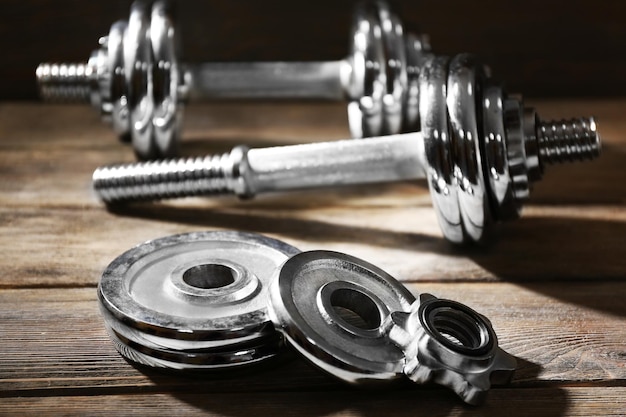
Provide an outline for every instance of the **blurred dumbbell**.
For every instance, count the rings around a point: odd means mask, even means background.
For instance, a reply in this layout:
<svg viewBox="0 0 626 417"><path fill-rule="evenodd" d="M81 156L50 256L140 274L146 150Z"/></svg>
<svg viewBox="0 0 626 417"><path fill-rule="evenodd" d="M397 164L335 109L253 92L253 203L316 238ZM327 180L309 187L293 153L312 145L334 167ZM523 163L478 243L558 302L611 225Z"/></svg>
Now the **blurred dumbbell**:
<svg viewBox="0 0 626 417"><path fill-rule="evenodd" d="M132 5L128 21L118 21L112 25L108 35L100 39L100 48L94 51L86 64L41 64L36 72L41 95L45 100L80 101L89 102L100 111L104 119L110 121L116 133L125 141L131 141L137 156L142 160L175 155L182 117L182 104L189 100L234 98L243 99L320 99L348 101L348 116L351 134L357 138L419 130L419 70L430 51L426 35L404 34L401 22L384 2L359 4L354 13L350 56L342 60L323 62L265 62L182 64L178 59L176 32L168 3L159 1L152 6L151 13L144 3L137 2Z"/></svg>

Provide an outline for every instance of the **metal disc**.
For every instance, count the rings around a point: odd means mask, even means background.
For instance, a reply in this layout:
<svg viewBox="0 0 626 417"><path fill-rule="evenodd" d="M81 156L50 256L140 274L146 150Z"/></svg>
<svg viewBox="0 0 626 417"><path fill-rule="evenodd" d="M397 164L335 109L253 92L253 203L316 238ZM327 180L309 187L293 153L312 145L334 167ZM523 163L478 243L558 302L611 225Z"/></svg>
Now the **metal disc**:
<svg viewBox="0 0 626 417"><path fill-rule="evenodd" d="M151 159L158 155L154 138L152 121L154 106L152 90L152 57L151 44L148 37L149 25L147 6L139 1L132 4L124 41L124 56L125 76L127 83L127 94L130 124L130 130L134 151L140 159Z"/></svg>
<svg viewBox="0 0 626 417"><path fill-rule="evenodd" d="M272 319L276 327L284 334L287 341L317 367L347 382L358 384L394 380L403 376L404 353L388 341L382 329L390 313L396 311L409 311L415 298L404 286L379 268L357 258L340 253L325 251L312 251L295 255L282 266L277 279L273 282L270 290Z"/></svg>
<svg viewBox="0 0 626 417"><path fill-rule="evenodd" d="M127 27L127 23L123 21L118 21L112 25L108 36L107 47L108 79L109 85L103 89L107 95L106 100L110 108L110 112L111 122L114 130L124 142L130 139L130 126L126 87L124 68L124 38Z"/></svg>
<svg viewBox="0 0 626 417"><path fill-rule="evenodd" d="M181 82L179 65L177 59L174 24L167 3L160 1L154 4L152 9L150 29L150 37L153 55L153 86L154 108L153 122L155 142L160 157L170 157L176 154L182 114L182 104L178 92L178 87Z"/></svg>
<svg viewBox="0 0 626 417"><path fill-rule="evenodd" d="M352 66L352 70L348 84L348 118L351 135L355 138L367 137L380 135L383 127L382 101L386 84L385 63L382 40L381 28L372 8L360 3L355 9L353 23L353 41L350 57Z"/></svg>
<svg viewBox="0 0 626 417"><path fill-rule="evenodd" d="M202 340L184 339L173 337L166 335L149 333L144 331L140 328L131 327L115 317L105 308L101 306L100 310L104 320L107 330L114 332L135 343L154 350L168 350L180 352L203 352L222 351L226 349L236 350L242 345L248 344L268 335L280 338L279 334L275 332L272 324L269 322L267 327L259 329L259 331L245 336L230 339Z"/></svg>
<svg viewBox="0 0 626 417"><path fill-rule="evenodd" d="M146 342L137 331L134 338L129 338L126 333L120 332L114 325L120 322L106 323L106 329L117 350L127 359L140 364L156 368L163 368L173 370L192 370L199 371L241 367L251 365L273 357L279 352L283 345L283 339L277 334L269 334L246 343L242 343L224 348L218 349L206 349L184 350L171 349L164 346L156 346Z"/></svg>
<svg viewBox="0 0 626 417"><path fill-rule="evenodd" d="M405 34L406 62L406 68L407 78L403 109L403 132L412 132L420 130L420 93L420 76L422 68L431 56L424 34L420 37L411 33Z"/></svg>
<svg viewBox="0 0 626 417"><path fill-rule="evenodd" d="M447 103L451 136L454 146L456 163L454 171L458 177L458 199L464 230L471 241L478 242L483 240L488 233L493 221L485 185L485 180L482 165L481 140L478 134L482 134L482 91L480 90L484 76L484 67L478 63L475 57L469 54L461 54L454 57L450 62L447 86Z"/></svg>
<svg viewBox="0 0 626 417"><path fill-rule="evenodd" d="M386 83L384 96L382 101L383 105L383 130L381 133L386 135L400 133L403 123L403 109L407 87L407 63L406 50L403 30L401 22L396 15L391 12L387 3L383 2L376 2L377 14L380 24L384 56L386 63L385 67L386 75L385 79Z"/></svg>
<svg viewBox="0 0 626 417"><path fill-rule="evenodd" d="M267 332L267 290L270 280L279 266L291 256L299 252L296 248L279 241L255 234L217 231L213 232L200 232L171 236L147 242L127 251L111 263L104 272L99 285L99 296L101 304L115 319L146 334L180 340L205 341L222 341L243 340L251 335Z"/></svg>
<svg viewBox="0 0 626 417"><path fill-rule="evenodd" d="M488 187L488 194L493 207L493 215L498 220L509 220L519 217L521 206L514 193L514 182L511 177L508 157L507 134L504 124L504 102L502 88L496 85L488 84L483 89L483 127L484 132L481 144L484 158L486 183Z"/></svg>
<svg viewBox="0 0 626 417"><path fill-rule="evenodd" d="M457 180L455 176L454 149L450 132L447 106L446 102L447 92L447 80L449 59L445 56L429 57L422 68L419 80L419 90L421 130L423 137L424 153L427 163L427 180L440 227L445 237L450 241L456 243L463 243L464 236L460 209L458 199Z"/></svg>

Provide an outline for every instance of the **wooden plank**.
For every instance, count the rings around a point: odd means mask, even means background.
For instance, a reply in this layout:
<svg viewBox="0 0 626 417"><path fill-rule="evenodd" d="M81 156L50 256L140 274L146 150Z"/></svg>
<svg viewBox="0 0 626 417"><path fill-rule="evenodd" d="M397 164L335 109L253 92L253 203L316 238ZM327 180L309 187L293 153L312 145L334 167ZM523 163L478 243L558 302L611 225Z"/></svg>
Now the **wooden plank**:
<svg viewBox="0 0 626 417"><path fill-rule="evenodd" d="M122 409L124 415L150 415L171 413L180 416L235 416L258 415L358 417L363 416L475 416L559 416L584 417L593 416L622 417L626 411L626 388L622 387L546 387L533 389L493 389L484 405L476 407L464 405L450 393L425 388L418 390L399 390L387 392L372 391L296 392L229 394L204 392L178 392L167 394L110 395L13 398L4 398L0 404L0 415L23 416L36 414L74 416L119 416Z"/></svg>
<svg viewBox="0 0 626 417"><path fill-rule="evenodd" d="M588 165L553 167L536 189L521 221L501 226L495 244L473 250L454 248L442 240L424 184L399 184L274 195L243 203L233 199L194 199L141 205L108 213L90 192L90 178L95 165L133 159L130 150L120 145L91 108L33 105L0 104L0 212L0 363L0 415L65 414L153 414L170 409L181 415L276 415L398 415L422 413L430 415L625 415L626 289L623 238L626 234L625 188L623 100L591 102L542 101L535 103L545 117L587 113L586 107L597 108L606 147L602 158ZM104 331L94 288L104 267L123 251L145 240L176 233L219 228L262 232L304 249L331 249L353 254L379 265L410 285L413 292L426 291L468 304L492 319L503 347L518 357L519 366L512 385L494 389L485 408L466 408L448 391L436 388L370 393L346 388L291 355L251 372L195 378L163 374L131 366L117 354ZM239 143L266 146L345 136L347 132L343 105L251 105L229 104L193 106L187 114L183 152L189 155L223 151Z"/></svg>
<svg viewBox="0 0 626 417"><path fill-rule="evenodd" d="M88 106L50 105L38 104L0 104L0 129L5 133L0 139L0 172L2 176L0 183L0 204L9 206L42 205L102 206L91 192L91 176L94 169L100 165L123 162L135 162L131 146L121 144L109 126L99 121L99 114ZM185 113L186 132L182 152L186 155L198 155L224 152L239 144L254 146L265 146L344 138L348 137L344 106L315 104L296 106L276 104L269 106L227 104L223 106L196 106Z"/></svg>
<svg viewBox="0 0 626 417"><path fill-rule="evenodd" d="M620 115L624 101L591 102L607 122L607 153L589 166L556 167L536 189L534 204L525 209L523 220L504 226L494 246L473 251L457 250L442 240L427 191L423 185L397 184L271 195L244 203L232 198L210 200L197 198L131 207L113 214L107 213L90 190L90 177L94 166L120 160L132 161L131 151L119 144L90 108L20 104L0 104L0 125L10 133L0 138L0 171L4 177L0 184L1 247L6 255L0 261L4 272L0 286L41 286L94 285L102 269L121 252L147 239L199 229L231 228L272 234L304 249L339 249L374 262L403 280L530 279L621 278L626 268L622 242L626 214L623 209L626 183L622 162L626 147L620 133L626 126ZM228 105L195 106L187 115L186 153L225 150L238 142L272 145L326 137L337 138L346 133L345 114L342 105ZM547 115L582 110L589 102L537 102ZM563 206L569 202L585 206Z"/></svg>
<svg viewBox="0 0 626 417"><path fill-rule="evenodd" d="M0 182L0 204L7 206L35 205L40 206L101 206L91 190L91 174L98 165L133 161L132 151L119 143L110 129L99 121L96 112L87 107L32 104L28 105L2 104L0 108L0 125L7 134L0 138L0 171L4 179ZM239 104L206 105L191 107L186 113L184 138L182 148L184 155L199 155L226 151L240 143L252 146L264 146L308 142L316 140L333 140L348 136L344 105L335 104L303 104L295 105L274 103L261 105ZM626 200L626 170L621 168L626 152L626 145L621 134L626 127L621 119L625 101L609 101L593 102L585 108L587 102L559 102L537 102L540 111L544 106L548 117L560 117L591 113L596 113L600 120L605 150L601 158L589 163L548 167L544 180L536 185L531 197L531 204L624 204ZM426 205L431 206L427 190L423 181L417 181L418 186L397 188L393 185L380 185L311 192L309 200L324 199L327 194L346 194L344 199L349 201L351 193L361 194L367 189L370 196L380 196L374 203L382 206L390 200L418 197ZM202 206L210 199L197 199Z"/></svg>
<svg viewBox="0 0 626 417"><path fill-rule="evenodd" d="M479 248L456 248L441 237L432 208L404 206L407 202L389 200L383 207L375 207L376 197L351 195L352 208L342 200L346 193L325 194L326 200L301 199L314 204L309 207L294 203L289 196L280 196L243 206L231 201L221 205L188 207L178 204L144 205L115 214L99 208L72 209L58 208L0 208L0 249L4 256L0 258L0 287L67 286L95 286L102 271L115 258L140 242L173 234L200 230L231 229L266 234L285 241L303 250L327 249L348 253L378 265L402 281L465 281L510 280L516 282L552 280L622 279L626 270L623 242L626 231L626 212L619 207L530 207L521 220L501 227L493 245Z"/></svg>
<svg viewBox="0 0 626 417"><path fill-rule="evenodd" d="M626 214L620 207L591 209L585 208L532 209L518 222L502 227L494 245L481 248L456 248L442 239L432 210L428 208L359 208L350 209L329 207L323 208L290 208L287 198L274 200L271 204L282 209L227 207L190 208L171 205L146 206L117 215L98 209L0 209L0 249L4 256L0 258L0 287L57 287L95 285L105 267L123 252L144 241L178 233L219 229L242 230L265 234L281 239L303 250L325 249L348 253L378 265L402 281L463 281L510 280L514 282L553 280L622 279L626 268L622 239L626 232Z"/></svg>
<svg viewBox="0 0 626 417"><path fill-rule="evenodd" d="M340 389L341 385L311 368L300 359L287 355L288 360L276 362L254 372L239 374L227 373L200 378L169 375L130 366L115 351L106 334L98 311L95 288L68 289L0 290L0 352L0 391L6 396L38 395L43 391L56 394L111 392L137 393L146 391L167 392L174 390L202 390L206 392L247 392L262 391ZM521 285L500 283L448 284L411 284L409 288L415 293L420 291L463 302L489 317L495 328L502 347L518 358L518 368L512 385L522 387L542 386L548 383L586 384L595 381L620 385L626 380L626 325L624 327L626 283L590 283L538 283Z"/></svg>

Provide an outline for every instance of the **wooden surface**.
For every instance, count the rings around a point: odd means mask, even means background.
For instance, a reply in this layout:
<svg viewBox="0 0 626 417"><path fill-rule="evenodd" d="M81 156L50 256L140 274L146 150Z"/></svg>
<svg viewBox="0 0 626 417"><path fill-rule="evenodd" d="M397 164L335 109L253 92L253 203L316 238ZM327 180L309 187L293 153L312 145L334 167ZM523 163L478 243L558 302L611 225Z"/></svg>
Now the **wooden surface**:
<svg viewBox="0 0 626 417"><path fill-rule="evenodd" d="M626 174L625 100L534 101L544 118L592 114L598 117L604 145L602 158L587 164L550 167L519 221L501 226L494 245L473 249L453 247L442 240L426 187L419 182L271 195L245 202L227 198L213 200L201 198L139 205L113 213L101 206L90 189L90 173L100 164L133 160L131 151L120 144L91 108L23 103L0 103L0 400L0 415L204 415L227 416L268 415L301 416L487 416L622 416L626 414ZM195 378L162 374L133 367L119 356L108 339L97 308L96 287L101 272L114 257L142 241L175 233L215 229L233 229L264 233L301 248L339 250L375 263L406 283L414 293L428 292L467 304L491 318L503 348L518 358L518 369L511 385L493 388L484 407L467 407L449 391L436 387L402 387L389 391L360 391L333 381L291 354L254 372ZM186 113L183 152L188 155L223 151L238 143L260 146L347 137L346 118L342 105L233 104L190 107Z"/></svg>
<svg viewBox="0 0 626 417"><path fill-rule="evenodd" d="M525 0L521 2L450 0L388 0L408 31L421 31L430 35L433 48L439 54L476 53L492 68L495 76L507 82L508 90L535 96L623 96L626 92L626 2L613 0L553 2L541 0ZM287 0L189 1L176 1L183 57L188 62L270 60L327 60L344 58L349 51L351 17L354 6L359 0L319 0L306 2ZM113 21L128 18L131 0L86 1L78 0L3 0L0 6L0 50L2 54L0 70L0 99L35 99L37 95L34 73L39 62L84 61L97 46L99 37L107 34Z"/></svg>

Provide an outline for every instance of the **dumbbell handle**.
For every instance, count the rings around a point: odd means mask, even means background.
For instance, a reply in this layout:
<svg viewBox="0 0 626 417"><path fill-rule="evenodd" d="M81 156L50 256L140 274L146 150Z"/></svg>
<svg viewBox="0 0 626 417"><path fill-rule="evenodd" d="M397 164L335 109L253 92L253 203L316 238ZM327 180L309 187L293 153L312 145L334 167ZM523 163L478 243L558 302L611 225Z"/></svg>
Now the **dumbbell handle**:
<svg viewBox="0 0 626 417"><path fill-rule="evenodd" d="M347 60L323 62L261 62L207 63L195 65L187 65L184 70L189 87L188 92L190 100L217 99L299 99L344 100L347 96L347 78L350 74L351 66Z"/></svg>
<svg viewBox="0 0 626 417"><path fill-rule="evenodd" d="M339 101L348 98L347 85L352 68L347 60L323 62L249 62L188 64L183 67L184 83L189 100L234 99L314 99ZM84 63L41 63L36 72L42 96L48 100L89 101L91 84L94 82L95 70Z"/></svg>
<svg viewBox="0 0 626 417"><path fill-rule="evenodd" d="M250 197L261 193L302 189L320 188L343 185L377 183L424 178L426 166L419 150L423 139L421 132L355 140L347 140L265 148L249 149L240 146L225 154L109 166L98 168L93 175L95 189L99 197L108 203L138 200L150 200L183 196L202 195L236 194L241 197Z"/></svg>

